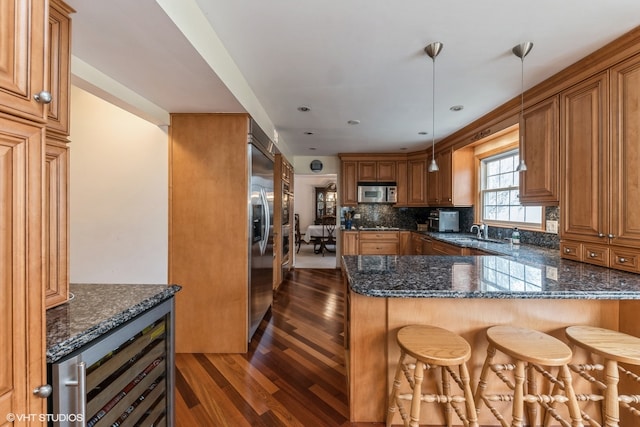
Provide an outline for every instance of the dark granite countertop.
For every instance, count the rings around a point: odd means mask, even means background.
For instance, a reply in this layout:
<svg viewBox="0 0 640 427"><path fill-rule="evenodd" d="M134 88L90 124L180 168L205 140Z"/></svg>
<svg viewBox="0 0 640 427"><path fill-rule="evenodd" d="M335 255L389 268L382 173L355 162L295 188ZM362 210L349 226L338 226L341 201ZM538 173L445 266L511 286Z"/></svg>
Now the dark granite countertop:
<svg viewBox="0 0 640 427"><path fill-rule="evenodd" d="M473 256L343 256L343 262L351 290L360 294L376 297L448 298L481 298L504 299L509 298L532 299L640 299L640 275L562 259L558 251L529 245L515 245L499 243L466 241L462 243L453 241L458 235L424 232L433 238L462 246L474 247L497 255Z"/></svg>
<svg viewBox="0 0 640 427"><path fill-rule="evenodd" d="M70 284L70 291L74 297L66 303L50 309L46 313L47 333L46 352L47 363L55 362L104 334L170 298L182 288L177 285L115 284Z"/></svg>

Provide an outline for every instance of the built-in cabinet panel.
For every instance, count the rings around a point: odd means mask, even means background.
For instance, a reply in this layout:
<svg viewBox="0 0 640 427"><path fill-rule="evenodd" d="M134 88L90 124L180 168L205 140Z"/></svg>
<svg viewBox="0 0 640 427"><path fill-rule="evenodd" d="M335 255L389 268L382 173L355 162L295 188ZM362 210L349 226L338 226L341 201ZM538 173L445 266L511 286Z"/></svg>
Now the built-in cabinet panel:
<svg viewBox="0 0 640 427"><path fill-rule="evenodd" d="M396 182L396 165L395 161L389 160L390 161L381 160L379 161L358 161L358 177L357 181L368 182Z"/></svg>
<svg viewBox="0 0 640 427"><path fill-rule="evenodd" d="M474 188L475 184L473 169L473 151L467 148L458 150L448 149L436 153L436 160L439 170L434 172L427 172L427 201L429 206L447 207L456 206L469 206L473 205L475 192Z"/></svg>
<svg viewBox="0 0 640 427"><path fill-rule="evenodd" d="M561 223L562 231L561 238L597 243L604 242L608 233L609 197L608 176L610 163L607 137L608 131L608 82L606 73L601 73L561 94L561 149L563 188L563 202L561 206Z"/></svg>
<svg viewBox="0 0 640 427"><path fill-rule="evenodd" d="M45 294L47 309L67 301L69 292L69 273L68 269L69 263L68 256L69 250L68 211L69 201L68 197L69 187L69 150L66 144L57 144L51 141L46 144L45 181L45 218L44 216L46 254L45 261Z"/></svg>
<svg viewBox="0 0 640 427"><path fill-rule="evenodd" d="M407 162L407 178L408 182L407 191L407 206L412 206L419 207L427 205L427 180L426 176L427 170L427 161L425 156L421 156L418 158L409 158Z"/></svg>
<svg viewBox="0 0 640 427"><path fill-rule="evenodd" d="M51 93L51 101L48 105L48 113L46 127L47 136L45 182L45 203L47 215L45 219L45 239L47 243L45 249L45 291L46 307L49 308L65 302L68 298L69 276L68 214L69 160L68 148L70 97L70 40L71 23L70 14L75 11L59 0L51 0L49 11L49 27L48 46L50 70L48 87Z"/></svg>
<svg viewBox="0 0 640 427"><path fill-rule="evenodd" d="M43 123L32 123L0 113L0 231L0 322L0 357L3 372L0 376L0 412L4 414L46 414L46 400L33 395L33 389L46 383L45 358L45 335L44 276L42 257L44 252L43 219L44 215L43 200L43 176L45 131ZM31 425L45 425L44 422L35 422Z"/></svg>
<svg viewBox="0 0 640 427"><path fill-rule="evenodd" d="M0 328L0 358L4 375L0 373L0 414L31 415L29 426L46 425L36 414L47 414L46 400L34 394L34 389L47 383L45 364L45 294L47 304L58 304L66 300L67 272L67 210L68 160L66 144L68 133L68 106L70 8L60 1L7 0L0 8L0 231L0 324L10 326ZM47 107L46 102L50 94L52 102Z"/></svg>
<svg viewBox="0 0 640 427"><path fill-rule="evenodd" d="M358 202L357 192L358 170L358 162L351 160L343 160L341 163L341 178L340 199L342 206L356 206Z"/></svg>
<svg viewBox="0 0 640 427"><path fill-rule="evenodd" d="M640 98L640 56L635 56L585 81L561 94L561 152L563 184L561 211L561 253L563 257L603 266L635 272L640 272L638 261L640 254L640 218L637 213L640 205Z"/></svg>
<svg viewBox="0 0 640 427"><path fill-rule="evenodd" d="M341 255L358 255L358 251L359 231L346 231L346 230L342 232L341 251Z"/></svg>
<svg viewBox="0 0 640 427"><path fill-rule="evenodd" d="M396 180L397 192L396 190L397 199L396 206L401 207L407 205L408 198L408 164L406 160L401 160L396 162Z"/></svg>
<svg viewBox="0 0 640 427"><path fill-rule="evenodd" d="M520 174L520 191L519 195L521 204L527 205L557 205L559 201L559 157L560 153L559 144L559 96L554 96L527 109L520 124L520 157L525 160L528 169Z"/></svg>
<svg viewBox="0 0 640 427"><path fill-rule="evenodd" d="M32 0L7 0L2 2L2 13L0 13L0 76L0 111L41 123L46 120L46 111L45 104L35 100L33 96L45 90L50 91L47 80L45 35L48 30L47 3L42 1Z"/></svg>
<svg viewBox="0 0 640 427"><path fill-rule="evenodd" d="M615 236L612 240L613 244L640 248L640 69L640 54L612 68L610 74L611 108L611 197L610 232Z"/></svg>
<svg viewBox="0 0 640 427"><path fill-rule="evenodd" d="M248 248L249 236L247 197L249 188L247 139L251 119L245 114L172 114L169 139L170 176L169 215L169 283L181 283L183 288L176 298L176 351L188 353L217 353L232 352L243 353L247 351L249 285L249 258Z"/></svg>
<svg viewBox="0 0 640 427"><path fill-rule="evenodd" d="M276 291L284 279L284 274L292 269L295 229L293 213L294 199L294 172L293 167L282 154L276 154L274 165L274 222L273 231L274 239L273 248L274 252L273 273L273 287Z"/></svg>

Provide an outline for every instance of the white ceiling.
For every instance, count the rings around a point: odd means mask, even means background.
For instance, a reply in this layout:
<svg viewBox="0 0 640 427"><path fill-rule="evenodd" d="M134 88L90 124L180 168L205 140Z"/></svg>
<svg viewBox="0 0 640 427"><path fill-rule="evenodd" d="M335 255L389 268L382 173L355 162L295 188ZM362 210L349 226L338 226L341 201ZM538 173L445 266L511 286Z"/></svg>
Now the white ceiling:
<svg viewBox="0 0 640 427"><path fill-rule="evenodd" d="M167 118L158 112L250 112L270 135L275 127L287 155L333 155L339 152L392 152L404 149L415 150L430 146L432 135L432 62L422 49L433 41L445 44L436 61L435 141L452 133L519 94L521 61L511 53L512 46L530 40L535 46L525 60L525 89L533 86L640 24L640 0L446 0L119 0L101 1L67 0L76 11L73 17L72 71L75 83L109 99L161 125ZM119 84L150 103L156 110L146 108L112 88ZM452 105L465 105L461 112L449 111ZM312 110L303 114L296 108L305 104ZM360 120L360 125L348 125L347 120ZM93 74L79 67L86 64Z"/></svg>

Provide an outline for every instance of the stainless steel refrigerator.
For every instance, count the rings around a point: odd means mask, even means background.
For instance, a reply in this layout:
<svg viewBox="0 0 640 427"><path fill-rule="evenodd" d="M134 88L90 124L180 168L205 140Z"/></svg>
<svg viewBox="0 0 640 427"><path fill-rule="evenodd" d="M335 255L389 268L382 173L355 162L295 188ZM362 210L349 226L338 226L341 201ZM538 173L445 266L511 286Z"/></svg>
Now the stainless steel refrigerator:
<svg viewBox="0 0 640 427"><path fill-rule="evenodd" d="M250 184L249 195L249 292L249 327L248 342L251 340L264 316L272 304L273 294L273 271L274 253L273 246L274 174L274 159L272 153L272 144L266 135L252 121L248 147L250 164L249 169Z"/></svg>

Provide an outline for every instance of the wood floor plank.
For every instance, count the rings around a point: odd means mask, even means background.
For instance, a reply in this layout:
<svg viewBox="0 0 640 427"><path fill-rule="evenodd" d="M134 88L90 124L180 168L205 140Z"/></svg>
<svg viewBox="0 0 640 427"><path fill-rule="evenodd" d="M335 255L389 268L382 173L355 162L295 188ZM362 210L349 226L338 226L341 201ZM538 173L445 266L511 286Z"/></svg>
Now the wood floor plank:
<svg viewBox="0 0 640 427"><path fill-rule="evenodd" d="M330 269L298 269L288 275L275 296L273 304L249 344L249 351L244 354L176 354L176 401L175 410L177 426L220 427L230 426L289 427L375 427L384 425L374 423L358 424L349 422L344 353L343 313L345 297L340 270Z"/></svg>

